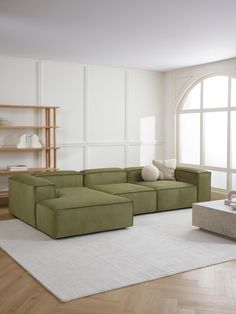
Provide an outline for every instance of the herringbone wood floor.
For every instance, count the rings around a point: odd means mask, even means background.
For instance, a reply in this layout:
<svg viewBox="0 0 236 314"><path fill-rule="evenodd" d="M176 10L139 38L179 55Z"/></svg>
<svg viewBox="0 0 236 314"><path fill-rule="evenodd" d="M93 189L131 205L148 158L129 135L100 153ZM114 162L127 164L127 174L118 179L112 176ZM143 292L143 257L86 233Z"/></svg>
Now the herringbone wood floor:
<svg viewBox="0 0 236 314"><path fill-rule="evenodd" d="M0 313L4 314L8 313L25 314L135 314L168 314L172 313L179 314L236 314L236 261L230 261L225 263L164 278L104 293L88 297L65 303L59 301L33 278L4 252L0 249ZM11 218L6 207L0 209L0 220Z"/></svg>

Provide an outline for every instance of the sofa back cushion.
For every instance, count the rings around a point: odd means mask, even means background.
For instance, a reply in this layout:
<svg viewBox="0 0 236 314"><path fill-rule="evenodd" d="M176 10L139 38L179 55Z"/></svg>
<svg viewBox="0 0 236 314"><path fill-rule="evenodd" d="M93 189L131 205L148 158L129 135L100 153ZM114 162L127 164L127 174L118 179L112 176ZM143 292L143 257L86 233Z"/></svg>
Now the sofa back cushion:
<svg viewBox="0 0 236 314"><path fill-rule="evenodd" d="M127 181L127 173L126 171L121 169L122 168L101 168L99 169L94 169L84 170L80 172L84 175L84 186L89 186L100 185L118 183L126 183Z"/></svg>
<svg viewBox="0 0 236 314"><path fill-rule="evenodd" d="M83 186L83 175L80 173L76 171L52 171L48 172L37 172L32 175L39 177L42 177L51 182L55 184L56 188L63 188L70 187Z"/></svg>
<svg viewBox="0 0 236 314"><path fill-rule="evenodd" d="M129 183L131 183L143 181L141 173L142 173L142 171L143 167L130 167L125 169L127 173L127 179Z"/></svg>

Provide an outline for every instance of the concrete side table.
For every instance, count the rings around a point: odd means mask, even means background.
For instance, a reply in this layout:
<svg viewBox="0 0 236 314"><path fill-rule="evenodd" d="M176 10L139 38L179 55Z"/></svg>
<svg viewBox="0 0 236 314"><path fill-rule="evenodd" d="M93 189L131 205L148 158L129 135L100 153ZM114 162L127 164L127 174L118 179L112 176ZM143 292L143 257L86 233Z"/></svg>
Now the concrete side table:
<svg viewBox="0 0 236 314"><path fill-rule="evenodd" d="M229 206L224 204L224 200L216 200L218 201L213 201L198 203L193 204L192 211L192 224L203 229L217 233L226 236L236 239L236 211Z"/></svg>

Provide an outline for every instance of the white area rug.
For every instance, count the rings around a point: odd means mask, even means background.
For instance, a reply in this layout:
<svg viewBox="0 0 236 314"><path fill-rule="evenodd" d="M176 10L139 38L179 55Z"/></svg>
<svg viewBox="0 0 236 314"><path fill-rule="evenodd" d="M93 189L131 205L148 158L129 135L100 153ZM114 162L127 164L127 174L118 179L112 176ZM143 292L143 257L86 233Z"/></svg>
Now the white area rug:
<svg viewBox="0 0 236 314"><path fill-rule="evenodd" d="M78 298L158 278L173 274L218 263L236 258L236 242L201 230L191 226L191 209L136 216L134 222L134 227L126 229L59 240L54 240L42 233L16 219L0 222L0 247L12 257L59 299L64 302Z"/></svg>

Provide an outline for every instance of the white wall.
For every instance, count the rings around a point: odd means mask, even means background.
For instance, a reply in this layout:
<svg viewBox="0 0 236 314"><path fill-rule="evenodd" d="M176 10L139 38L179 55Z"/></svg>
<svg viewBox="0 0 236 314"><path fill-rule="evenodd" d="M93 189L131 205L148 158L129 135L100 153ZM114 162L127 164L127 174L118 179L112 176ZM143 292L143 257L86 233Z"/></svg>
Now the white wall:
<svg viewBox="0 0 236 314"><path fill-rule="evenodd" d="M58 123L60 127L57 138L58 144L61 148L58 153L58 168L63 169L79 169L101 167L122 167L149 164L153 158L163 158L163 74L158 72L86 65L79 64L17 58L0 57L0 103L11 104L24 104L55 105L60 106L58 113ZM35 165L35 159L30 154L0 154L0 167L4 167L6 164L20 162ZM36 118L31 112L20 113L20 111L8 112L0 110L0 117L7 116L12 122L33 124ZM6 133L0 130L0 145L5 144ZM16 142L19 134L13 133L8 139Z"/></svg>
<svg viewBox="0 0 236 314"><path fill-rule="evenodd" d="M215 74L219 74L236 76L236 58L233 59L216 62L198 66L190 67L168 72L164 74L164 118L165 116L164 125L164 141L165 145L163 153L165 158L172 158L176 157L176 149L175 145L176 139L176 128L175 124L176 114L176 109L184 96L194 83L208 75Z"/></svg>

